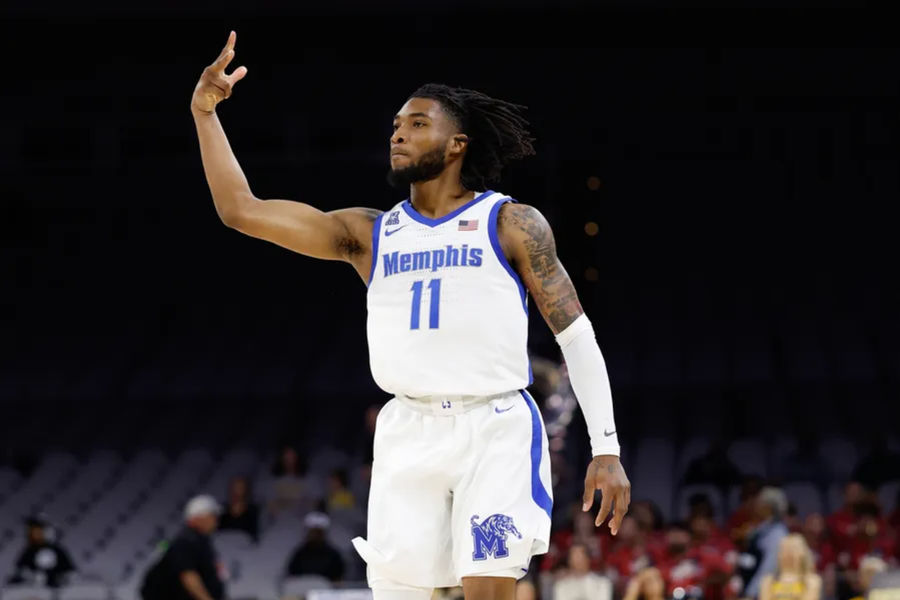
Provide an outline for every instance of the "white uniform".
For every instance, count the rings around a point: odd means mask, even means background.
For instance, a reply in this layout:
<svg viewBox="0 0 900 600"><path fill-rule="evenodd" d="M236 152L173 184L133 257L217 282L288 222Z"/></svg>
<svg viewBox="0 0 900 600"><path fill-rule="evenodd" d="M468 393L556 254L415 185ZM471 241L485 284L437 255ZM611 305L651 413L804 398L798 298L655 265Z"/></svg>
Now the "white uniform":
<svg viewBox="0 0 900 600"><path fill-rule="evenodd" d="M427 588L457 585L462 577L480 574L523 577L532 555L547 552L552 504L547 439L537 406L524 389L533 380L527 353L527 299L524 286L505 258L497 236L497 214L501 205L514 199L489 190L441 219L429 219L419 214L407 199L377 218L373 230L373 259L367 296L370 363L376 384L395 396L379 413L376 427L367 539L355 538L353 544L367 563L370 587L399 584Z"/></svg>

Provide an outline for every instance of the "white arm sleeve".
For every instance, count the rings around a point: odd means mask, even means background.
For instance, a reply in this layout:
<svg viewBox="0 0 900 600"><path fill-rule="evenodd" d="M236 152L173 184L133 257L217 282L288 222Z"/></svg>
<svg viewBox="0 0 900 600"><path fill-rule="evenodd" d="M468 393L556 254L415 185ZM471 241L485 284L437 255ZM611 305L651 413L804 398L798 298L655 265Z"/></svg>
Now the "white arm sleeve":
<svg viewBox="0 0 900 600"><path fill-rule="evenodd" d="M614 419L612 398L609 380L604 359L597 343L592 326L586 315L582 314L564 330L556 336L556 340L561 348L568 370L570 382L586 421L593 456L606 455L619 456L620 451Z"/></svg>

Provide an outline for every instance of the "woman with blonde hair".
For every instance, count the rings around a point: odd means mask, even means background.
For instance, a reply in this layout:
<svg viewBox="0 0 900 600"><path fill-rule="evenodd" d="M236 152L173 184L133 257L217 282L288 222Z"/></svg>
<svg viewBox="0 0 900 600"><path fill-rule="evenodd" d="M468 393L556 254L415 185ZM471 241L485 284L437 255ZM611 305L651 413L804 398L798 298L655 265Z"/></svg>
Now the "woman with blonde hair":
<svg viewBox="0 0 900 600"><path fill-rule="evenodd" d="M764 577L761 584L759 600L820 600L822 587L821 577L816 573L813 556L804 537L799 534L789 534L780 542L777 568L775 573Z"/></svg>

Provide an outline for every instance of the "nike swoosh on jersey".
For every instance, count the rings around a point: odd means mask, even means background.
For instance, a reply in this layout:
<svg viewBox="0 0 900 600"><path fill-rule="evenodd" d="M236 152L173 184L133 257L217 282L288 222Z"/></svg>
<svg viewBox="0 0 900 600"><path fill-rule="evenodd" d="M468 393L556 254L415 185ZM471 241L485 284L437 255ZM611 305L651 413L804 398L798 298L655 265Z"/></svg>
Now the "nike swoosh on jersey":
<svg viewBox="0 0 900 600"><path fill-rule="evenodd" d="M502 413L506 412L512 409L516 405L512 405L502 410L498 407L495 407L495 412L499 414Z"/></svg>
<svg viewBox="0 0 900 600"><path fill-rule="evenodd" d="M385 230L385 236L389 236L404 228L407 225L403 225L393 230Z"/></svg>
<svg viewBox="0 0 900 600"><path fill-rule="evenodd" d="M604 434L607 438L608 437L616 433L616 430L610 431L612 432L606 432L608 431L604 430Z"/></svg>

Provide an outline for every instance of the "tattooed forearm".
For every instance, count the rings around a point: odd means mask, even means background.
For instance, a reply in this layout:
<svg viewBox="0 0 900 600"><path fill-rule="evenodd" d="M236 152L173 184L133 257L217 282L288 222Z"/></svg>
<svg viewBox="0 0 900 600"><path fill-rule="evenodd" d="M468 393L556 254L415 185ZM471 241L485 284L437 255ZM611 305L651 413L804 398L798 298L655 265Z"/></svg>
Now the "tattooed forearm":
<svg viewBox="0 0 900 600"><path fill-rule="evenodd" d="M570 325L583 311L571 280L557 257L555 243L551 228L541 213L532 207L520 204L508 203L501 207L498 217L498 231L503 246L510 256L514 267L555 335Z"/></svg>

